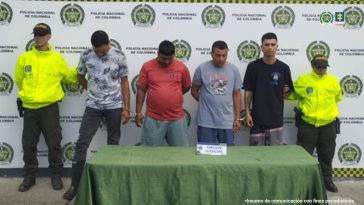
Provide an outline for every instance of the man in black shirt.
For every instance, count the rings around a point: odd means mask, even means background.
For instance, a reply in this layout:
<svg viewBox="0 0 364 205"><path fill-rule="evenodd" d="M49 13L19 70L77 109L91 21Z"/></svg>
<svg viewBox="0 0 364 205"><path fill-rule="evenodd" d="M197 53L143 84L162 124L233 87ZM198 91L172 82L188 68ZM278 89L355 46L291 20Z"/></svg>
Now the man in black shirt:
<svg viewBox="0 0 364 205"><path fill-rule="evenodd" d="M278 145L282 143L283 125L283 117L284 97L290 93L293 89L290 69L288 65L277 59L275 55L278 47L277 40L277 36L273 33L267 33L262 36L262 43L261 47L263 54L263 58L258 59L248 64L243 83L245 108L246 112L246 116L245 120L249 128L250 126L250 145ZM250 113L250 106L252 103L252 113Z"/></svg>

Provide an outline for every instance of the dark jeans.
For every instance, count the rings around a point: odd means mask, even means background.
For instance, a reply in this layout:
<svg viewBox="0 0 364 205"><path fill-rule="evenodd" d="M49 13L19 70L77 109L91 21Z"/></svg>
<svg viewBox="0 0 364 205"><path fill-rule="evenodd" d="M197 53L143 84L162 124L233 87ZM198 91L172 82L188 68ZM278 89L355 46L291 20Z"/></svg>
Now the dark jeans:
<svg viewBox="0 0 364 205"><path fill-rule="evenodd" d="M46 142L48 149L48 153L49 169L52 175L55 176L59 175L63 167L61 142L62 138L61 129L59 118L59 110L58 103L55 103L48 106L42 108L36 109L25 109L24 118L24 126L22 138L23 155L23 159L25 164L23 169L24 171L24 177L35 176L36 170L38 166L37 153L37 145L39 141L40 133L42 132Z"/></svg>
<svg viewBox="0 0 364 205"><path fill-rule="evenodd" d="M335 153L336 141L336 132L335 121L324 126L316 127L304 121L303 120L298 128L297 141L297 145L301 145L305 150L311 154L313 154L314 149L316 146L318 158L323 174L325 180L332 180L332 161Z"/></svg>
<svg viewBox="0 0 364 205"><path fill-rule="evenodd" d="M232 129L222 129L210 128L206 127L198 126L197 130L197 134L198 142L203 143L217 143L217 142L221 143L225 143L229 146L234 146L234 135Z"/></svg>
<svg viewBox="0 0 364 205"><path fill-rule="evenodd" d="M107 132L107 144L111 144L115 145L119 144L120 136L121 116L122 108L101 110L88 107L86 107L85 111L79 131L79 137L76 143L75 153L73 161L85 161L87 154L87 150L92 140L92 139L100 125L102 118L104 117L106 118Z"/></svg>

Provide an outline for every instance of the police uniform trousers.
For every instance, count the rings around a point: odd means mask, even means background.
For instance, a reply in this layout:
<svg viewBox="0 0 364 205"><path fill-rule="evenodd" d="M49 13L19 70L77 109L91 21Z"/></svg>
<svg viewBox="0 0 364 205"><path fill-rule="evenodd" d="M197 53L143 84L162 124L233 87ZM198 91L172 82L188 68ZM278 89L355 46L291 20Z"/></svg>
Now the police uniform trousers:
<svg viewBox="0 0 364 205"><path fill-rule="evenodd" d="M59 117L59 110L58 103L54 103L48 106L36 109L25 109L24 116L24 125L22 138L22 142L24 166L24 177L31 177L35 176L38 165L37 154L37 145L39 141L41 132L43 134L48 150L49 171L51 172L52 176L60 176L63 167L61 142L62 138L60 122Z"/></svg>
<svg viewBox="0 0 364 205"><path fill-rule="evenodd" d="M335 153L336 141L336 128L335 121L325 125L317 127L302 120L298 128L297 139L297 145L301 145L305 150L312 155L316 147L318 160L321 167L323 174L325 182L326 181L332 180L332 161Z"/></svg>

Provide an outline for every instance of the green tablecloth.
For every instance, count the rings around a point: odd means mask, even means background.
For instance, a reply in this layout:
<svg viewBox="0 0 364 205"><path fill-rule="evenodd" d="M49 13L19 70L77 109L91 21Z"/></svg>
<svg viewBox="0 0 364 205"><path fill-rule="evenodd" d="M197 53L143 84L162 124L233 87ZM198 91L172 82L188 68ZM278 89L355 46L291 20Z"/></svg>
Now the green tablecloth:
<svg viewBox="0 0 364 205"><path fill-rule="evenodd" d="M244 147L228 147L228 156L217 156L195 155L196 147L141 147L111 146L103 146L87 163L81 181L79 192L75 203L79 205L220 205L263 204L325 204L316 201L327 199L322 177L318 162L299 146ZM297 200L296 203L286 200Z"/></svg>

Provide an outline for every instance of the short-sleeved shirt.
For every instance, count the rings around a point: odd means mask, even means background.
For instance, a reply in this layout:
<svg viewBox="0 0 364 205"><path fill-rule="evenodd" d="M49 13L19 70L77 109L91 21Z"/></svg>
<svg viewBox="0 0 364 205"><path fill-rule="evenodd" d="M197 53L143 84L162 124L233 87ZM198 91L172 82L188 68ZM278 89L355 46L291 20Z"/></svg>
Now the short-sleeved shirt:
<svg viewBox="0 0 364 205"><path fill-rule="evenodd" d="M224 67L220 68L215 66L212 61L208 61L198 66L195 72L192 83L200 86L199 98L197 114L197 123L199 126L219 129L232 129L234 118L233 91L241 89L242 83L241 77L237 67L231 63L227 63Z"/></svg>
<svg viewBox="0 0 364 205"><path fill-rule="evenodd" d="M180 119L184 117L183 104L183 88L189 88L191 85L191 80L189 71L187 67L181 62L175 59L166 67L161 67L157 59L153 59L145 63L144 63L141 69L139 77L139 85L147 87L147 93L146 102L147 108L146 115L154 119L159 120L176 120Z"/></svg>
<svg viewBox="0 0 364 205"><path fill-rule="evenodd" d="M283 89L284 85L288 85L291 91L293 87L291 76L290 69L288 65L277 59L275 63L271 65L264 63L262 57L248 64L246 72L244 77L243 88L245 90L253 92L252 101L252 117L255 124L262 126L279 127L283 126L283 118L284 96Z"/></svg>
<svg viewBox="0 0 364 205"><path fill-rule="evenodd" d="M86 102L87 106L92 108L99 109L112 109L119 108L123 107L123 100L121 92L120 78L128 75L128 69L125 55L121 51L111 47L107 54L101 57L97 56L92 49L88 49L81 54L79 63L78 68L78 73L82 75L87 75L88 79L87 89L88 95Z"/></svg>

